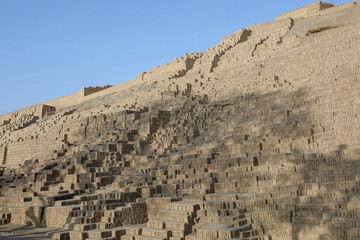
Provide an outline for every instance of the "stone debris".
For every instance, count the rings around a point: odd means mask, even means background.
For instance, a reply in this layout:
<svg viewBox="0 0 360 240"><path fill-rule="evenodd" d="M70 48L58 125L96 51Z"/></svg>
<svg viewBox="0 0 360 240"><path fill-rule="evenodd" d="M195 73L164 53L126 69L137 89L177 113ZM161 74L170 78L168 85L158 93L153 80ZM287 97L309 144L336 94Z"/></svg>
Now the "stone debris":
<svg viewBox="0 0 360 240"><path fill-rule="evenodd" d="M254 25L236 32L205 52L188 54L169 63L138 75L134 80L119 85L79 89L76 93L0 116L0 159L2 175L0 179L0 226L12 224L51 228L43 239L78 240L112 239L121 240L193 240L230 239L264 240L291 239L327 240L332 239L360 240L360 120L359 80L360 72L360 8L356 1L338 7L320 1L277 17L275 22Z"/></svg>

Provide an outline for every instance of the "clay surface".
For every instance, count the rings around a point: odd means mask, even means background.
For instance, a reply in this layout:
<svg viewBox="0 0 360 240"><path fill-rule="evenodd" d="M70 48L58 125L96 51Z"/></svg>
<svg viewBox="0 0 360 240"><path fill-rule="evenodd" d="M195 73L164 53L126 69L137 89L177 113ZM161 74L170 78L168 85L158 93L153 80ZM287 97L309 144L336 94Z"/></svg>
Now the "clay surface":
<svg viewBox="0 0 360 240"><path fill-rule="evenodd" d="M337 7L319 1L277 17L274 22L249 26L226 37L217 45L204 52L187 54L164 65L139 74L134 80L114 86L82 88L76 93L0 116L0 163L3 174L0 180L0 239L16 239L22 237L55 239L186 240L233 239L263 240L314 239L360 239L360 81L360 8L358 3L352 2Z"/></svg>

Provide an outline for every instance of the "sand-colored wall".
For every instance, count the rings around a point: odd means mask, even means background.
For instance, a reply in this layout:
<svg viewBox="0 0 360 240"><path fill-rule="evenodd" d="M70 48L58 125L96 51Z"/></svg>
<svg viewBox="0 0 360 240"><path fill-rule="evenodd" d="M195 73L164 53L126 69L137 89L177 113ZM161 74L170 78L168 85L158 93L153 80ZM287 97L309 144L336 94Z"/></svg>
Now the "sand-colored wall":
<svg viewBox="0 0 360 240"><path fill-rule="evenodd" d="M26 114L38 116L40 119L43 115L43 107L47 105L48 106L52 106L58 109L71 106L77 104L81 101L82 97L79 97L79 93L75 93L66 96L54 99L41 103L22 108L13 112L1 115L0 116L0 126L6 121L16 118L17 116L21 116Z"/></svg>
<svg viewBox="0 0 360 240"><path fill-rule="evenodd" d="M79 94L77 93L73 93L75 94L72 94L62 97L47 101L42 104L44 104L56 107L58 109L68 107L73 105L79 103Z"/></svg>
<svg viewBox="0 0 360 240"><path fill-rule="evenodd" d="M141 78L136 78L136 79L126 82L113 86L97 92L85 96L81 98L80 99L79 103L87 101L94 98L99 97L121 91L132 87L142 82Z"/></svg>
<svg viewBox="0 0 360 240"><path fill-rule="evenodd" d="M79 89L78 94L79 94L79 98L95 93L111 87L113 86L109 85L104 85L106 86L98 87L100 86L92 87L87 87Z"/></svg>
<svg viewBox="0 0 360 240"><path fill-rule="evenodd" d="M49 138L40 138L38 139L34 139L22 141L11 143L7 145L7 150L6 167L14 167L14 168L19 166L19 164L23 164L25 160L35 159L39 159L54 158L57 154L49 150L49 148L54 149L58 149L62 147L53 142L49 143ZM1 163L4 163L4 158L0 159ZM0 157L3 156L0 149Z"/></svg>
<svg viewBox="0 0 360 240"><path fill-rule="evenodd" d="M346 3L335 7L325 9L320 11L320 15L324 15L328 14L342 10L352 7L357 3L355 2L348 2L350 3Z"/></svg>
<svg viewBox="0 0 360 240"><path fill-rule="evenodd" d="M4 165L6 162L6 155L7 147L0 147L0 165Z"/></svg>
<svg viewBox="0 0 360 240"><path fill-rule="evenodd" d="M98 89L100 88L82 88L76 93L71 94L69 95L54 99L41 103L23 108L13 112L1 115L0 116L0 126L3 125L4 121L8 121L8 120L16 118L17 116L21 116L27 114L33 114L38 117L41 118L43 114L42 115L43 107L44 105L51 106L55 107L57 110L60 109L72 106L82 102L83 101L87 100L86 96L87 97L95 93L99 93L104 88ZM109 85L108 87L104 89L110 89Z"/></svg>
<svg viewBox="0 0 360 240"><path fill-rule="evenodd" d="M23 108L13 112L1 115L0 116L0 126L3 125L4 121L8 121L16 116L20 116L26 114L34 113L35 111L32 109L36 109L40 106L46 105L55 107L57 111L58 110L72 106L94 98L127 89L143 82L143 80L140 76L143 74L139 74L137 78L133 80L113 86L108 86L97 88L82 88L76 93L71 94L66 96L54 99L41 103ZM34 115L38 116L37 114Z"/></svg>
<svg viewBox="0 0 360 240"><path fill-rule="evenodd" d="M20 109L11 113L8 113L0 116L0 126L5 125L10 121L13 122L20 118L24 115L32 115L38 117L40 120L47 112L55 110L52 106L54 105L50 104L46 104L42 103L22 108Z"/></svg>
<svg viewBox="0 0 360 240"><path fill-rule="evenodd" d="M15 119L19 116L26 115L24 114L30 115L34 115L36 116L41 115L40 112L41 111L40 109L41 104L37 104L35 105L29 106L10 113L5 114L0 116L0 126L4 124L4 122L8 121L11 119ZM39 110L36 109L38 109L39 107Z"/></svg>
<svg viewBox="0 0 360 240"><path fill-rule="evenodd" d="M201 55L198 53L193 53L191 54L187 54L183 57L175 59L169 63L155 68L149 71L138 74L135 79L126 82L110 87L105 88L100 91L97 91L87 95L82 93L83 92L77 94L77 103L84 102L95 98L122 91L143 83L156 79L167 79L181 76L187 71L192 68L196 58ZM64 107L70 101L64 97L65 98L62 102L58 102L54 103L54 106L59 106ZM53 102L47 102L45 104L49 104ZM75 101L71 102L74 104Z"/></svg>
<svg viewBox="0 0 360 240"><path fill-rule="evenodd" d="M166 80L179 77L184 76L188 70L192 69L196 59L200 57L203 54L199 53L192 53L190 54L186 54L182 57L174 59L169 63L156 67L153 69L149 71L142 74L142 79L143 81L154 80L161 80L165 79Z"/></svg>
<svg viewBox="0 0 360 240"><path fill-rule="evenodd" d="M0 115L0 126L4 124L4 122L9 120L11 118L12 114L13 113L8 113L6 114Z"/></svg>
<svg viewBox="0 0 360 240"><path fill-rule="evenodd" d="M334 6L330 3L322 2L320 1L318 1L301 8L299 8L297 9L281 15L275 17L276 22L277 21L289 18L296 19L302 18L306 18L319 15L321 10L328 9L326 8L331 8Z"/></svg>

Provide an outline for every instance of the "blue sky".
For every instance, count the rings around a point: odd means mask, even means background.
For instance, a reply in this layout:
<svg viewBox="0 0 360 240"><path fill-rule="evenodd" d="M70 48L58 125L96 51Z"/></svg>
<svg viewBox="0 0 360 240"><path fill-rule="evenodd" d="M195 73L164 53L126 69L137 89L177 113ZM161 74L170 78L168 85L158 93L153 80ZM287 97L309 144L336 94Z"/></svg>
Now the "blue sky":
<svg viewBox="0 0 360 240"><path fill-rule="evenodd" d="M90 86L115 85L135 78L137 74L168 62L189 52L201 52L215 45L223 38L239 29L258 23L274 21L275 16L306 5L315 1L303 0L291 1L287 0L273 1L265 0L251 1L229 0L220 1L210 0L183 0L179 1L165 0L102 0L0 0L0 115L20 108L77 92L79 88ZM350 1L331 1L336 6Z"/></svg>

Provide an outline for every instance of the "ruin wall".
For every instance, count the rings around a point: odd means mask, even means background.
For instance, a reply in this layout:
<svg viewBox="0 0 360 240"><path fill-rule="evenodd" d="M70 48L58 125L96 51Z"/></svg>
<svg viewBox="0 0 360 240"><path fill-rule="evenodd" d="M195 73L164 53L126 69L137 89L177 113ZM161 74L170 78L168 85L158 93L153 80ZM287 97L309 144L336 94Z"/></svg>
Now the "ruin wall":
<svg viewBox="0 0 360 240"><path fill-rule="evenodd" d="M55 109L60 109L72 106L81 103L90 99L94 97L105 95L119 90L119 87L114 89L113 90L111 85L107 85L102 87L94 87L82 88L76 93L54 99L38 104L19 109L19 110L1 115L0 116L0 126L4 125L11 119L17 116L28 115L35 115L41 119L46 113L46 112L50 111L48 107L43 106L49 106L57 108ZM125 86L121 84L117 85L117 86L121 85L120 88ZM88 97L94 94L97 94L92 97ZM103 92L106 89L110 91Z"/></svg>
<svg viewBox="0 0 360 240"><path fill-rule="evenodd" d="M5 147L0 148L0 161L4 167L5 163L6 166L15 168L24 163L25 160L36 159L50 159L56 157L55 153L49 150L49 148L53 149L57 149L60 147L55 142L50 144L48 138L40 138L36 139L29 140L16 142L10 144ZM2 151L5 154L1 154Z"/></svg>
<svg viewBox="0 0 360 240"><path fill-rule="evenodd" d="M327 8L323 10L320 11L320 15L324 15L339 11L352 7L357 3L355 2L349 2L335 7Z"/></svg>
<svg viewBox="0 0 360 240"><path fill-rule="evenodd" d="M44 104L55 106L57 109L69 107L70 106L79 103L79 95L78 93L74 93L63 97L58 98L44 102Z"/></svg>
<svg viewBox="0 0 360 240"><path fill-rule="evenodd" d="M78 93L73 94L60 98L45 102L45 104L53 105L59 108L64 108L90 100L99 97L111 94L125 90L133 87L139 84L143 84L145 82L157 79L159 80L164 79L168 80L174 78L183 76L194 66L195 60L201 56L201 53L193 53L189 54L185 54L184 57L177 58L168 63L161 66L156 67L150 71L141 73L137 75L135 79L113 86L105 86L101 88L84 88L80 89Z"/></svg>
<svg viewBox="0 0 360 240"><path fill-rule="evenodd" d="M310 4L306 6L289 12L275 17L275 21L283 20L288 18L297 19L303 18L307 18L319 15L321 10L322 10L334 7L334 4L318 1L317 2Z"/></svg>
<svg viewBox="0 0 360 240"><path fill-rule="evenodd" d="M150 71L141 73L137 75L135 79L113 86L108 85L101 87L93 87L81 88L78 92L62 97L51 100L35 105L30 106L11 113L0 115L0 125L5 121L9 120L14 113L21 115L25 114L28 108L33 108L39 105L48 105L53 106L60 110L92 99L124 90L128 89L138 84L155 79L170 79L178 77L184 76L188 70L192 69L194 64L195 60L201 56L201 53L190 53L192 54L187 54L183 57L175 59L169 63L156 67Z"/></svg>
<svg viewBox="0 0 360 240"><path fill-rule="evenodd" d="M140 75L142 79L142 81L147 81L151 80L160 79L158 80L164 79L166 80L184 76L188 70L192 69L192 68L197 58L201 57L202 53L192 53L190 54L186 54L182 57L174 59L169 63L156 67L153 69L147 72L145 72Z"/></svg>
<svg viewBox="0 0 360 240"><path fill-rule="evenodd" d="M0 147L0 165L2 165L6 164L6 163L7 147Z"/></svg>
<svg viewBox="0 0 360 240"><path fill-rule="evenodd" d="M50 112L55 111L55 109L52 105L48 104L45 104L41 103L43 104L38 104L19 109L20 110L14 111L15 112L5 114L0 116L0 126L4 126L21 118L22 116L27 115L36 117L40 119L42 119L46 114Z"/></svg>
<svg viewBox="0 0 360 240"><path fill-rule="evenodd" d="M79 99L80 97L84 97L86 96L103 90L109 88L113 86L110 85L106 85L102 87L97 86L95 87L88 87L79 89L78 93L79 95Z"/></svg>

